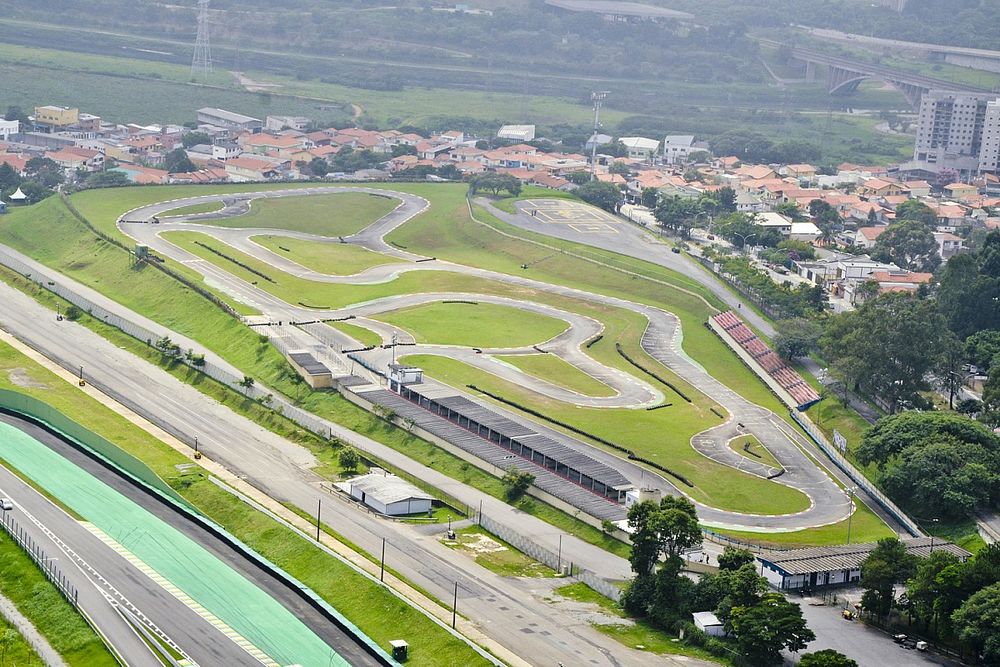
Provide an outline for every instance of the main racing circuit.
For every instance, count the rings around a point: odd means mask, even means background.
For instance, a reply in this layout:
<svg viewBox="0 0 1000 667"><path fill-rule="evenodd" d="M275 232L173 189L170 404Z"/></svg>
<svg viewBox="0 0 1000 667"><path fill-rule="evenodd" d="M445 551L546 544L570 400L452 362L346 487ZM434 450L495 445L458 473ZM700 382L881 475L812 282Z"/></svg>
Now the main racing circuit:
<svg viewBox="0 0 1000 667"><path fill-rule="evenodd" d="M284 350L307 350L338 376L357 375L377 386L382 380L358 364L384 372L393 361L419 355L445 357L507 381L549 401L590 409L646 411L676 399L643 374L610 367L588 352L588 345L605 330L599 318L551 303L580 303L638 313L647 321L641 340L642 350L718 406L716 423L691 437L690 445L706 466L723 465L778 491L777 484L799 491L809 500L793 513L753 513L714 506L695 497L701 522L708 527L765 532L789 532L841 522L855 510L851 500L805 452L807 444L801 435L772 410L755 404L714 378L683 350L680 320L670 312L628 300L416 255L385 241L388 234L429 210L430 202L419 196L378 187L325 186L238 194L213 194L162 202L129 211L118 219L118 228L157 255L165 256L202 275L207 286L261 314L244 318ZM489 348L420 341L412 330L390 323L393 314L442 303L487 304L560 324L561 332L532 344ZM286 229L234 227L228 224L264 200L339 194L365 194L399 201L392 211L350 236L330 237ZM268 290L267 280L254 280L219 261L198 255L174 233L209 236L237 256L247 256L264 264L277 275L286 274L310 283L360 288L355 301L349 291L341 303L291 303ZM335 275L311 269L260 243L263 237L285 238L310 244L352 246L379 254L381 262L350 275ZM692 495L677 480L612 452L560 433L558 441L623 474L635 487L656 487L667 493ZM552 200L519 203L519 216L578 226L578 231L614 234L614 217L578 203L562 207ZM409 293L367 299L363 287L394 283L413 271L429 277L441 272L479 284L490 283L505 294L456 290ZM603 392L586 392L534 375L511 362L541 354L553 355L606 388ZM487 406L492 412L537 427L523 415L484 399L463 386L447 388L428 377L425 382ZM731 442L752 436L770 452L782 468L744 457ZM383 344L346 356L345 351L369 348L345 329L316 322L344 319L377 335ZM220 204L214 212L172 216L171 211ZM521 298L518 293L540 295Z"/></svg>

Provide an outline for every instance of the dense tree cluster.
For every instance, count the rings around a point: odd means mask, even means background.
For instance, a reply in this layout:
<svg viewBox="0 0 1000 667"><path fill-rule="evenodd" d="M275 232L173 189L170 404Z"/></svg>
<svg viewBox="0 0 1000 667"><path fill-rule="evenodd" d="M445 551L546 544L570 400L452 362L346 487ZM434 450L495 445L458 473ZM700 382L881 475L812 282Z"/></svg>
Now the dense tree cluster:
<svg viewBox="0 0 1000 667"><path fill-rule="evenodd" d="M922 515L953 519L969 516L980 506L1000 500L1000 438L984 425L959 415L937 412L905 412L881 420L867 432L855 455L864 465L873 464L877 467L880 484L891 497Z"/></svg>
<svg viewBox="0 0 1000 667"><path fill-rule="evenodd" d="M917 559L908 553L902 543L895 538L888 538L881 540L862 565L862 609L879 622L884 622L894 610L905 613L921 633L948 642L957 642L982 657L982 663L1000 666L1000 546L996 544L985 548L965 563L945 550L932 551L924 560ZM905 594L900 594L904 589L898 584L905 584Z"/></svg>
<svg viewBox="0 0 1000 667"><path fill-rule="evenodd" d="M731 637L729 645L702 637L702 645L723 655L735 650L748 665L769 665L781 663L781 650L799 651L816 637L806 626L799 606L789 602L780 594L769 592L767 581L757 573L753 555L748 551L727 547L719 558L719 573L703 575L697 583L682 574L683 552L702 543L694 505L687 499L668 496L658 504L648 502L638 503L629 509L628 520L632 535L631 565L635 576L623 593L622 604L628 612L647 618L659 627L671 629L679 624L685 626L690 634L696 634L688 619L693 611L714 610Z"/></svg>

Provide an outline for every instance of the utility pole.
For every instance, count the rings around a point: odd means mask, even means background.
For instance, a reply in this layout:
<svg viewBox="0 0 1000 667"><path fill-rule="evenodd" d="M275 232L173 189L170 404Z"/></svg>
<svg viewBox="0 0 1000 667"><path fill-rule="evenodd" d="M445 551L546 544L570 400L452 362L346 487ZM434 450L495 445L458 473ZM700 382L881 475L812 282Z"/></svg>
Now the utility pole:
<svg viewBox="0 0 1000 667"><path fill-rule="evenodd" d="M321 518L321 511L322 503L321 499L318 499L318 503L316 519L316 541L320 543Z"/></svg>
<svg viewBox="0 0 1000 667"><path fill-rule="evenodd" d="M210 42L209 9L210 0L198 0L197 35L191 70L192 78L204 78L211 74L213 70Z"/></svg>
<svg viewBox="0 0 1000 667"><path fill-rule="evenodd" d="M592 180L596 180L596 164L597 140L601 126L600 121L600 112L603 101L606 99L609 93L608 91L593 91L591 97L594 108L594 132L592 138L591 171Z"/></svg>

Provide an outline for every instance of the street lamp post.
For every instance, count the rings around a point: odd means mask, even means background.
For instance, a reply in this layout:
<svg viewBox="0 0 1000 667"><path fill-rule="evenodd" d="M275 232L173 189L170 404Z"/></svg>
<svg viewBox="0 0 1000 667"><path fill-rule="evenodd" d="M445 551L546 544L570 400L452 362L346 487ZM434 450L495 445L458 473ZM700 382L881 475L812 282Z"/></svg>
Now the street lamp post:
<svg viewBox="0 0 1000 667"><path fill-rule="evenodd" d="M734 233L734 237L735 236L741 239L742 245L741 252L745 254L746 249L748 241L756 235L756 233L752 233L747 235L737 234L739 233Z"/></svg>

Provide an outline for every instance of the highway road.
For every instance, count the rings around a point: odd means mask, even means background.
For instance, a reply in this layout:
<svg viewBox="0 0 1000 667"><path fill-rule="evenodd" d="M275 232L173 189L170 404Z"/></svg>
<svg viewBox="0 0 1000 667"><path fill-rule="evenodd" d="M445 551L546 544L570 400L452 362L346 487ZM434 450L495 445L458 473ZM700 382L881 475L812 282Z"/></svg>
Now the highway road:
<svg viewBox="0 0 1000 667"><path fill-rule="evenodd" d="M592 628L585 619L557 610L534 591L530 582L498 576L441 544L438 538L410 525L385 521L332 498L320 486L321 478L309 469L316 463L310 452L254 424L153 365L117 347L82 326L66 321L57 322L54 314L16 290L0 284L0 326L66 368L85 367L92 384L108 391L158 426L188 442L197 434L202 449L210 459L215 460L278 500L312 511L318 500L326 500L325 524L369 553L379 553L383 538L387 541L386 563L408 580L442 600L450 600L456 580L459 585L458 611L478 624L480 629L516 655L526 656L532 664L659 665L675 660L629 649ZM543 522L414 462L407 470L474 507L480 499L487 514L538 540L557 540L559 532ZM627 562L568 536L563 537L563 555L600 573L628 574ZM364 445L392 456L395 451L371 441Z"/></svg>
<svg viewBox="0 0 1000 667"><path fill-rule="evenodd" d="M123 607L135 615L145 617L188 656L202 667L213 665L243 665L260 667L261 663L173 595L157 584L51 501L4 467L0 466L0 493L14 501L13 519L49 557L58 559L57 568L77 589L80 606L96 623L127 664L136 667L163 666L118 609ZM12 416L0 414L0 421L14 426L41 441L55 440L50 434L36 426Z"/></svg>

